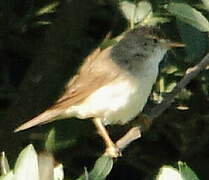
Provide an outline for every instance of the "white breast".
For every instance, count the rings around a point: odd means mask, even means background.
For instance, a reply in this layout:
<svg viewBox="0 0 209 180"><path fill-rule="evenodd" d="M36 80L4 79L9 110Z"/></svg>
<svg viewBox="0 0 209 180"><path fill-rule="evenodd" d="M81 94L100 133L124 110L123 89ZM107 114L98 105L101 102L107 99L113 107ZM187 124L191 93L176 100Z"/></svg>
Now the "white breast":
<svg viewBox="0 0 209 180"><path fill-rule="evenodd" d="M105 125L112 124L124 124L132 119L141 112L143 108L146 103L150 93L153 85L156 80L158 72L158 65L168 49L161 49L159 45L154 52L150 57L150 58L143 62L139 61L134 66L135 69L134 72L129 74L125 72L119 77L114 81L100 88L93 93L81 103L75 106L71 106L66 111L66 116L73 116L77 117L81 119L85 119L91 117L100 117Z"/></svg>
<svg viewBox="0 0 209 180"><path fill-rule="evenodd" d="M158 73L158 64L165 54L166 50L162 54L161 51L158 51L144 63L140 63L138 70L134 76L132 76L129 74L125 73L118 78L114 81L100 88L93 93L80 104L75 106L71 106L66 112L66 116L74 116L83 119L91 117L100 117L105 125L112 124L125 124L136 116L141 112L143 108L147 101L149 95Z"/></svg>
<svg viewBox="0 0 209 180"><path fill-rule="evenodd" d="M70 107L67 111L67 114L83 119L90 117L98 117L102 118L105 125L112 124L123 124L134 118L139 112L141 112L146 102L151 90L153 83L149 81L145 82L141 78L141 80L130 77L124 76L109 84L100 88L87 98L82 104L75 106Z"/></svg>

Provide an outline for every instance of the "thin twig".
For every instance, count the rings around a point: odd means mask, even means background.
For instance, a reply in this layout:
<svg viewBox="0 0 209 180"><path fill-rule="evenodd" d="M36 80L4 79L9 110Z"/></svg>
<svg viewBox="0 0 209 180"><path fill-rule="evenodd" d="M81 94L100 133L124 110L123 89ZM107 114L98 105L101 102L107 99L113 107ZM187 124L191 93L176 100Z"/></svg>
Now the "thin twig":
<svg viewBox="0 0 209 180"><path fill-rule="evenodd" d="M201 71L205 69L208 64L209 66L209 52L198 64L193 67L187 69L185 74L184 77L183 77L172 91L171 93L167 94L164 98L163 102L161 104L157 105L147 114L148 118L151 122L156 118L162 114L165 110L169 108L174 101L175 96L184 88L189 84L191 80L195 78ZM134 126L136 127L131 128L123 137L119 139L116 143L119 148L123 149L129 144L133 141L141 137L140 135L142 130L144 129L139 127L139 126ZM138 132L136 133L131 133L136 130L137 127L138 127Z"/></svg>
<svg viewBox="0 0 209 180"><path fill-rule="evenodd" d="M152 120L156 118L162 114L165 110L169 108L174 101L175 96L184 88L189 84L191 80L195 78L202 70L204 70L209 63L209 52L198 64L192 67L187 69L186 72L184 76L172 91L171 93L167 94L164 98L163 102L160 104L156 106L152 109L151 110L149 114L147 114L150 120Z"/></svg>
<svg viewBox="0 0 209 180"><path fill-rule="evenodd" d="M130 143L137 139L141 137L141 129L138 125L138 127L134 127L129 130L125 135L116 142L116 146L120 149L121 149L121 150L126 148Z"/></svg>

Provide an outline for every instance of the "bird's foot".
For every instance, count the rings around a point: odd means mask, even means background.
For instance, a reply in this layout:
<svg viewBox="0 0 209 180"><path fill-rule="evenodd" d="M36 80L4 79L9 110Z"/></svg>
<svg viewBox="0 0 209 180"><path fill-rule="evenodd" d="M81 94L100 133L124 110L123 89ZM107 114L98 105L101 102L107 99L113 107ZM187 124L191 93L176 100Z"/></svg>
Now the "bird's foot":
<svg viewBox="0 0 209 180"><path fill-rule="evenodd" d="M113 158L117 158L122 156L122 152L121 151L117 146L113 145L114 146L110 146L106 148L104 155L109 156Z"/></svg>

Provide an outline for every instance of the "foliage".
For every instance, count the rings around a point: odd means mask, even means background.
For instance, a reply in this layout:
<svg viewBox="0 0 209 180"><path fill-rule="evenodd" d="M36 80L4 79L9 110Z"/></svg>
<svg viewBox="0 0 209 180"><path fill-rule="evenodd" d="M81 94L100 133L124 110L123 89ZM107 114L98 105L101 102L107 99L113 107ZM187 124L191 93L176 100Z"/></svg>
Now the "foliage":
<svg viewBox="0 0 209 180"><path fill-rule="evenodd" d="M179 161L178 164L178 169L175 168L171 166L164 166L161 168L156 180L165 180L169 179L176 180L199 180L195 173L193 172L191 168L186 165L187 164Z"/></svg>
<svg viewBox="0 0 209 180"><path fill-rule="evenodd" d="M53 166L53 161L49 160L51 159L45 156L47 155L41 156L43 155L38 155L32 145L29 145L23 149L20 153L16 162L14 170L10 170L7 159L3 152L0 161L1 159L1 164L0 169L2 170L0 178L2 180L22 180L26 179L35 180L63 180L64 176L63 168L62 164L57 165L57 167L51 168L49 167ZM169 179L182 180L199 180L195 173L186 164L182 162L178 162L178 170L170 166L163 166L160 170L159 174L157 176L156 180L165 180ZM76 180L84 180L88 179L99 180L104 180L111 170L113 165L113 160L109 157L104 155L99 158L96 162L92 170L89 174L86 169L84 174Z"/></svg>
<svg viewBox="0 0 209 180"><path fill-rule="evenodd" d="M3 154L1 158L1 169L5 169L4 170L1 174L0 179L3 180L52 180L51 176L53 176L53 180L63 180L64 177L63 172L62 164L57 165L57 167L51 168L49 167L53 166L54 161L50 161L50 159L43 156L39 156L39 158L33 146L34 145L29 145L23 149L20 153L16 162L13 170L10 170L8 167L7 159L3 152ZM44 176L42 175L45 174Z"/></svg>
<svg viewBox="0 0 209 180"><path fill-rule="evenodd" d="M176 97L172 106L165 113L155 120L150 130L143 134L142 138L128 147L123 153L123 157L117 161L101 156L96 162L92 171L87 171L81 176L84 166L93 167L94 162L102 152L101 143L95 133L95 129L89 120L83 121L75 119L65 120L14 135L12 131L21 121L29 119L42 111L53 102L60 93L64 84L76 70L81 63L83 58L93 49L99 45L103 48L116 42L113 39L128 29L140 26L158 26L169 40L184 42L185 48L172 50L167 56L165 61L161 64L159 76L144 112L149 112L150 108L163 101L165 95L170 93L186 72L187 68L196 64L208 53L209 5L207 0L198 1L194 0L190 1L140 0L120 0L116 1L97 0L86 2L79 0L66 1L48 0L44 1L36 0L19 1L1 0L0 5L0 118L0 127L4 127L0 132L1 149L5 149L13 164L19 149L31 142L39 149L55 153L55 157L65 164L66 178L70 176L74 179L91 179L96 173L102 179L131 179L154 179L155 174L161 166L182 160L192 167L201 179L206 179L209 175L206 167L208 167L209 117L208 111L209 105L209 72L208 67L185 88ZM128 125L124 127L110 127L111 136L118 138L129 129ZM9 166L5 159L4 170L8 178L21 173L18 169L19 165L14 165L14 171L9 171ZM180 163L179 168L174 170L177 173L194 175L184 163ZM27 157L27 152L33 153L33 160L36 161L37 155L32 146L28 146L24 152Z"/></svg>

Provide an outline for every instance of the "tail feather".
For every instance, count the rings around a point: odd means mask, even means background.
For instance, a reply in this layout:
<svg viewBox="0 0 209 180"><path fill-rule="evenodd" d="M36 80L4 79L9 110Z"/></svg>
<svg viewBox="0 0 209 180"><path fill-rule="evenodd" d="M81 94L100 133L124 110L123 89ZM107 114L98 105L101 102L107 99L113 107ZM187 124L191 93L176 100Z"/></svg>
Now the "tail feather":
<svg viewBox="0 0 209 180"><path fill-rule="evenodd" d="M38 125L47 123L57 119L57 117L62 113L58 110L47 110L31 120L23 124L14 130L14 132L18 132L32 127Z"/></svg>

